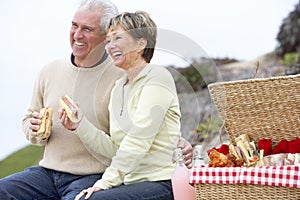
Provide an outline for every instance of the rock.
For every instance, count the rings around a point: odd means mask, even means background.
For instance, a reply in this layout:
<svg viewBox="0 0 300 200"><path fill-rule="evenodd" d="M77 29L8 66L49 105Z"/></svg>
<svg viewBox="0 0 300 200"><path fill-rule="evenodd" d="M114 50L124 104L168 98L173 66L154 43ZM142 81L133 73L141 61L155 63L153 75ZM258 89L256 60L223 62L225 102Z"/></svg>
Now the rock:
<svg viewBox="0 0 300 200"><path fill-rule="evenodd" d="M295 6L295 10L290 13L284 20L280 28L276 38L279 43L278 47L276 48L276 52L279 56L283 56L287 53L296 52L300 53L300 0L299 3Z"/></svg>

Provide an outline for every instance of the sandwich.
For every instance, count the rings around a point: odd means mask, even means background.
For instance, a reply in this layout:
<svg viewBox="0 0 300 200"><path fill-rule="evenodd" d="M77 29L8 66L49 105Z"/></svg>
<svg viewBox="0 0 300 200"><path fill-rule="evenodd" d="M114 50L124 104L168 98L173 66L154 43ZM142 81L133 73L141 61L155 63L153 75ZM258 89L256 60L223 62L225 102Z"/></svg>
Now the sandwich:
<svg viewBox="0 0 300 200"><path fill-rule="evenodd" d="M40 126L37 132L37 136L41 138L41 140L45 140L49 137L51 133L52 121L52 115L53 111L52 108L42 108L40 111L41 116L42 114L41 122Z"/></svg>
<svg viewBox="0 0 300 200"><path fill-rule="evenodd" d="M249 136L247 134L243 134L236 138L235 139L236 146L237 148L235 149L239 156L241 155L241 157L245 160L246 164L246 166L251 166L256 165L259 158L258 156L253 153L257 151L256 150L254 142L250 142ZM239 153L237 149L239 149L240 153L239 155Z"/></svg>
<svg viewBox="0 0 300 200"><path fill-rule="evenodd" d="M80 121L82 117L80 110L80 109L77 104L74 103L74 102L69 96L65 95L64 96L63 95L59 101L59 106L64 109L69 119L74 123L76 123Z"/></svg>

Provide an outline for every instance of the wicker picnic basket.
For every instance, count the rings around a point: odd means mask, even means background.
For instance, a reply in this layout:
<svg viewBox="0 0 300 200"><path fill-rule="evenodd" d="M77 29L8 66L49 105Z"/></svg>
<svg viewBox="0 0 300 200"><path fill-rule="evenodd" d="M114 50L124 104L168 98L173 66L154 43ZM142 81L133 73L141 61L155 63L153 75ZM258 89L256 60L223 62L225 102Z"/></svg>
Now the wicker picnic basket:
<svg viewBox="0 0 300 200"><path fill-rule="evenodd" d="M290 140L300 136L300 74L294 75L266 78L252 79L236 81L214 83L207 86L221 118L224 122L224 127L229 136L232 143L236 137L247 132L251 140L256 141L262 138L271 138L274 144L284 139ZM236 184L195 184L197 199L249 199L253 200L258 199L300 199L300 189L291 187L268 186L264 185Z"/></svg>

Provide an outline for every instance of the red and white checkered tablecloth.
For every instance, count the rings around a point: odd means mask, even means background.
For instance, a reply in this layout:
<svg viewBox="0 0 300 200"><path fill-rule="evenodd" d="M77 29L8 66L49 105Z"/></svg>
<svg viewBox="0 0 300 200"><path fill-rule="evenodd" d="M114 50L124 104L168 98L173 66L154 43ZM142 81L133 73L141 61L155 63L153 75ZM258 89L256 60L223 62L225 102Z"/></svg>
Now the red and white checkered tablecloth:
<svg viewBox="0 0 300 200"><path fill-rule="evenodd" d="M289 187L300 188L300 165L287 165L285 166L274 166L252 167L216 167L216 168L205 166L194 166L191 170L190 183L193 184L201 183L218 184L258 184L272 186L282 186Z"/></svg>

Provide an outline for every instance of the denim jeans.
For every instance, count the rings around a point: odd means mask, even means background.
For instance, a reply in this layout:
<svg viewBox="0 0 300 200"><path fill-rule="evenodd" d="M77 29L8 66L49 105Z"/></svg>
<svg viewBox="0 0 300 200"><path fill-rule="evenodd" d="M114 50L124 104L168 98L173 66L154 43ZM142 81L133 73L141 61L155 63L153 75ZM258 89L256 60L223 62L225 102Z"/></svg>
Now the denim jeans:
<svg viewBox="0 0 300 200"><path fill-rule="evenodd" d="M114 188L93 193L89 200L173 200L172 186L170 180L165 180L167 181L147 182L149 181L142 182L126 185L122 185ZM82 197L81 200L85 200L85 197Z"/></svg>
<svg viewBox="0 0 300 200"><path fill-rule="evenodd" d="M3 200L74 200L75 196L81 192L82 190L92 186L96 181L102 177L102 174L82 175L75 175L67 173L59 172L38 166L34 167L28 168L25 171L11 175L7 177L0 179L0 199ZM91 196L90 200L118 200L173 200L172 186L170 180L165 181L149 182L143 182L127 185L123 185L107 190L100 191L95 193Z"/></svg>
<svg viewBox="0 0 300 200"><path fill-rule="evenodd" d="M84 189L92 186L96 181L102 177L102 174L82 175L75 175L67 173L60 172L48 169L38 166L34 167L28 168L22 172L11 175L0 180L0 199L3 200L74 200L75 196Z"/></svg>

